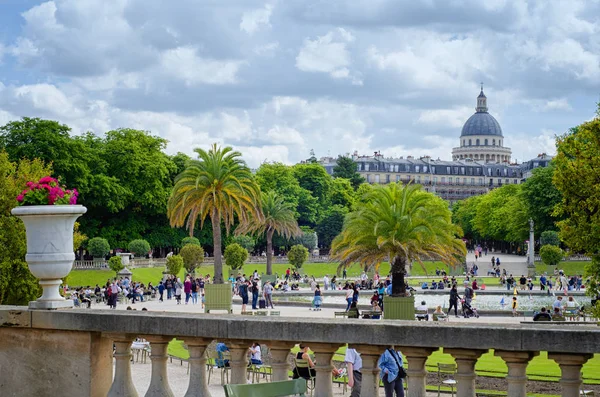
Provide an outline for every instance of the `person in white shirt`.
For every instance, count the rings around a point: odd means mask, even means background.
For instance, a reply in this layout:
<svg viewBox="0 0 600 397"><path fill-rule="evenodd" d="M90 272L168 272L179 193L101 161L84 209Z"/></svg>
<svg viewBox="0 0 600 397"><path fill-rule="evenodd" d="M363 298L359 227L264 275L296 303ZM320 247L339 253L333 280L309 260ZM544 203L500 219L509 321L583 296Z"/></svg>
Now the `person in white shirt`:
<svg viewBox="0 0 600 397"><path fill-rule="evenodd" d="M346 351L345 358L348 374L348 385L352 389L350 397L360 397L361 392L362 376L361 370L362 368L362 359L357 351L349 346Z"/></svg>
<svg viewBox="0 0 600 397"><path fill-rule="evenodd" d="M256 365L261 365L263 364L261 358L261 348L259 343L256 342L255 341L249 349L251 354L251 364Z"/></svg>
<svg viewBox="0 0 600 397"><path fill-rule="evenodd" d="M417 318L422 318L426 320L424 321L428 321L429 318L428 313L428 307L426 303L426 301L421 301L421 304L416 307L416 310L419 311L424 311L427 313L425 314L419 314L418 313Z"/></svg>
<svg viewBox="0 0 600 397"><path fill-rule="evenodd" d="M328 290L329 289L329 285L330 281L329 280L328 275L325 275L323 280L324 286L324 290Z"/></svg>

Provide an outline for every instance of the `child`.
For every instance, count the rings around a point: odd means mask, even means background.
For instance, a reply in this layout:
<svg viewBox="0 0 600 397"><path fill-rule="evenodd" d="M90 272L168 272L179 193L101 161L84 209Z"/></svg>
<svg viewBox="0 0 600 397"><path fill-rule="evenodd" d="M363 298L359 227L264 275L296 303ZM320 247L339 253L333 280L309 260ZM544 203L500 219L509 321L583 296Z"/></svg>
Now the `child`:
<svg viewBox="0 0 600 397"><path fill-rule="evenodd" d="M175 296L177 303L177 304L181 304L181 298L183 290L180 280L178 279L176 283L176 287Z"/></svg>
<svg viewBox="0 0 600 397"><path fill-rule="evenodd" d="M205 295L206 294L202 293L201 301L202 305L203 310L204 309L205 303Z"/></svg>
<svg viewBox="0 0 600 397"><path fill-rule="evenodd" d="M517 298L515 295L512 299L512 311L513 317L516 316L517 316L517 306L518 308Z"/></svg>

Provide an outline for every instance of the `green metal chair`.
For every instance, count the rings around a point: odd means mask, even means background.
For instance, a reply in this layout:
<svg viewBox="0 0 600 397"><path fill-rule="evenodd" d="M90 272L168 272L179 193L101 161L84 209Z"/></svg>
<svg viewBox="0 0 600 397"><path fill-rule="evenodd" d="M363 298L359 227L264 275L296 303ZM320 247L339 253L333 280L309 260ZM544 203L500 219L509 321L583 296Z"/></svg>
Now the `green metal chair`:
<svg viewBox="0 0 600 397"><path fill-rule="evenodd" d="M298 395L301 396L305 396L307 389L307 382L303 379L296 379L294 380L273 382L269 383L255 384L232 384L224 385L225 397L278 397Z"/></svg>

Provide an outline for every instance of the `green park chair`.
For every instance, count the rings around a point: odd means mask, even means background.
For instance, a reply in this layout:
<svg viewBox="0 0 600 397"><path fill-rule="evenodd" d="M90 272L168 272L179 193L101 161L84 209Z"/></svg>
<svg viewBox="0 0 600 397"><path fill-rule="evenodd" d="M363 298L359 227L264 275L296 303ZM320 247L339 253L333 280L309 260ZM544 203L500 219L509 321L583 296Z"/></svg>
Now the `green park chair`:
<svg viewBox="0 0 600 397"><path fill-rule="evenodd" d="M307 386L306 380L302 379L296 379L294 380L273 382L267 383L243 384L230 384L224 385L225 397L280 397L297 395L302 396L306 396Z"/></svg>

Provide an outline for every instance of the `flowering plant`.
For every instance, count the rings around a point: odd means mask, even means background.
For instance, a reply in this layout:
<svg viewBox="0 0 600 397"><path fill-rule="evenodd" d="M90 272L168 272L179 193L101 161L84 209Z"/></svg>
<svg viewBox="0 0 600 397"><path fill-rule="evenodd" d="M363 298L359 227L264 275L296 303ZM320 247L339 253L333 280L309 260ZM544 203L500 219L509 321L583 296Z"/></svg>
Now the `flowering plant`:
<svg viewBox="0 0 600 397"><path fill-rule="evenodd" d="M16 199L21 206L26 205L75 205L78 197L78 193L76 189L69 190L59 184L57 180L49 176L41 178L38 182L27 182L26 187Z"/></svg>

